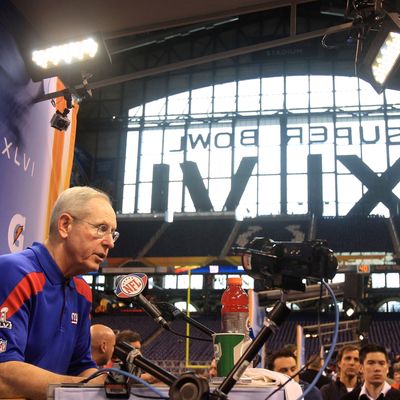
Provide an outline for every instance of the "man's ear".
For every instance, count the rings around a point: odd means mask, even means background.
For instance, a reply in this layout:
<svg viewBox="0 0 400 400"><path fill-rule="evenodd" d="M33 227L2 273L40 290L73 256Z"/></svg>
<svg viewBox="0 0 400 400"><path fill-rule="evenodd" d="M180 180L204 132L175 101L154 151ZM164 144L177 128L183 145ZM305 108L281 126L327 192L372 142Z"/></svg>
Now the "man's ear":
<svg viewBox="0 0 400 400"><path fill-rule="evenodd" d="M100 345L100 348L102 353L106 353L106 349L107 345L106 341L102 341Z"/></svg>
<svg viewBox="0 0 400 400"><path fill-rule="evenodd" d="M69 214L65 213L62 213L58 220L58 231L60 235L62 238L66 238L69 234L69 232L71 228L72 218Z"/></svg>

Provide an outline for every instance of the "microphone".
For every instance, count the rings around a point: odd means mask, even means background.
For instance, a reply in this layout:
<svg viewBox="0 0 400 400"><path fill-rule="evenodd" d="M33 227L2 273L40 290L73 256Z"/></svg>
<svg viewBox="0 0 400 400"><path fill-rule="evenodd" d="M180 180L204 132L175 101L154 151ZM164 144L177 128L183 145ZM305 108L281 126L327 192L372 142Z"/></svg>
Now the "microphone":
<svg viewBox="0 0 400 400"><path fill-rule="evenodd" d="M118 276L116 279L116 286L114 292L118 298L125 299L132 298L147 314L153 318L155 322L161 325L165 329L170 330L167 321L163 317L159 309L143 296L141 293L147 285L148 279L146 274L140 273L136 273L123 276Z"/></svg>
<svg viewBox="0 0 400 400"><path fill-rule="evenodd" d="M177 380L176 376L170 373L151 361L142 356L140 350L136 349L126 342L120 342L115 345L114 352L118 358L128 365L130 371L132 370L132 366L136 366L146 372L150 374L162 382L170 386Z"/></svg>
<svg viewBox="0 0 400 400"><path fill-rule="evenodd" d="M207 335L211 336L216 333L204 325L190 317L189 317L175 306L172 304L164 302L159 302L161 303L157 303L157 307L162 311L162 314L166 320L171 321L177 318L183 319L184 320L198 329Z"/></svg>

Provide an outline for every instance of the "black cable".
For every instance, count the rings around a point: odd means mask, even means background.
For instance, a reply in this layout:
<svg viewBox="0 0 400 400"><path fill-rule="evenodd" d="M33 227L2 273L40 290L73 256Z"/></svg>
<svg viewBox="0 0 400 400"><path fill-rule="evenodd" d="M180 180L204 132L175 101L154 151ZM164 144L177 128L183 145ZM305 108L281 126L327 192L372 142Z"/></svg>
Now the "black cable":
<svg viewBox="0 0 400 400"><path fill-rule="evenodd" d="M131 389L130 393L136 397L150 399L155 399L168 400L171 398L167 397L152 396L148 396L134 392Z"/></svg>
<svg viewBox="0 0 400 400"><path fill-rule="evenodd" d="M93 379L99 376L104 374L108 374L108 371L98 370L98 371L94 373L88 377L84 379L83 380L78 382L78 383L82 384L87 383Z"/></svg>
<svg viewBox="0 0 400 400"><path fill-rule="evenodd" d="M168 330L168 331L178 336L195 340L210 342L212 342L212 340L210 339L203 338L187 335L181 334L171 329Z"/></svg>

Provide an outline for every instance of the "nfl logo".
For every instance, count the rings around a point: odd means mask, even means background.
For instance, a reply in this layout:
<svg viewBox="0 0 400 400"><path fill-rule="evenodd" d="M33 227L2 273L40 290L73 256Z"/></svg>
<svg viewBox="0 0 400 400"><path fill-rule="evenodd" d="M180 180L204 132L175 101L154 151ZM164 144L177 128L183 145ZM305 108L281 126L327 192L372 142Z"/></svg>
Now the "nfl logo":
<svg viewBox="0 0 400 400"><path fill-rule="evenodd" d="M114 293L120 298L131 298L136 296L140 294L144 289L147 283L147 277L145 274L137 273L136 274L132 274L125 276L121 276L117 279L117 283Z"/></svg>
<svg viewBox="0 0 400 400"><path fill-rule="evenodd" d="M7 342L6 340L0 339L0 353L5 352L7 347Z"/></svg>

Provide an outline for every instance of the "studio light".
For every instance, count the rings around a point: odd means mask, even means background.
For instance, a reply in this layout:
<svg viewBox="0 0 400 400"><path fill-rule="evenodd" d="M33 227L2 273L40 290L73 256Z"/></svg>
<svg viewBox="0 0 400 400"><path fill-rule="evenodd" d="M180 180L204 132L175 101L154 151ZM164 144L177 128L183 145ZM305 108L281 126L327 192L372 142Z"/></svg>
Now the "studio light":
<svg viewBox="0 0 400 400"><path fill-rule="evenodd" d="M372 64L372 73L376 82L380 85L383 86L392 70L396 64L399 58L400 52L400 33L396 32L389 32L384 42L380 48Z"/></svg>
<svg viewBox="0 0 400 400"><path fill-rule="evenodd" d="M400 64L400 32L399 25L400 21L398 12L391 12L385 14L377 29L371 29L366 36L363 42L361 51L357 65L357 73L359 77L370 83L379 94L386 88L393 89L400 89L400 81L396 73Z"/></svg>
<svg viewBox="0 0 400 400"><path fill-rule="evenodd" d="M98 52L99 44L94 38L88 38L83 40L49 47L41 50L34 50L32 53L32 61L41 68L46 69L57 67L57 66L71 64L88 60L94 58Z"/></svg>
<svg viewBox="0 0 400 400"><path fill-rule="evenodd" d="M33 81L39 81L43 79L58 76L66 83L76 83L83 80L82 76L86 73L93 71L111 62L110 55L101 34L94 34L89 37L75 39L64 43L44 44L36 41L34 45L30 44L23 49L23 56L29 73Z"/></svg>

